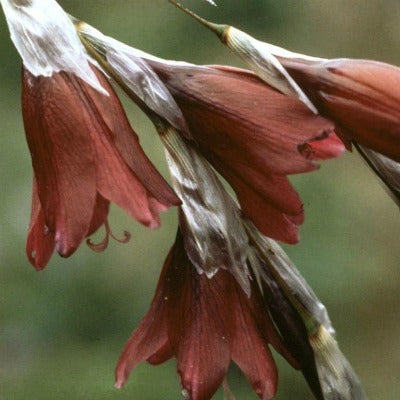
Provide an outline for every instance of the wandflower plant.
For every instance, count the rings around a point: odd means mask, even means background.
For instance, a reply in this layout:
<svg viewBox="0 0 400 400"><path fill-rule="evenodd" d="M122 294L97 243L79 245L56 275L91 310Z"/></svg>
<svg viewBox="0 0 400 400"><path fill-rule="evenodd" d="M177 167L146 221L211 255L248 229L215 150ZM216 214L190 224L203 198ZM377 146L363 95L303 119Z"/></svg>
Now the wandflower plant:
<svg viewBox="0 0 400 400"><path fill-rule="evenodd" d="M66 14L54 0L1 0L13 41L22 58L22 114L34 172L32 211L27 243L28 258L36 269L44 269L55 249L63 257L69 257L85 239L93 250L104 250L112 233L108 220L109 204L113 202L142 224L151 228L160 226L159 212L174 206L178 208L177 234L162 269L154 298L148 311L123 348L115 370L115 387L121 388L139 363L145 361L155 365L176 357L183 398L187 400L210 400L222 384L228 394L226 375L231 361L239 367L261 400L272 399L278 391L278 371L271 349L275 349L294 368L301 371L315 398L321 400L364 400L366 396L353 369L339 348L327 310L276 241L294 244L299 241L298 228L304 221L303 203L287 177L319 169L317 162L338 157L354 144L398 201L400 148L398 94L393 90L399 79L398 68L368 61L336 60L328 61L299 55L262 43L231 27L212 24L197 17L248 64L250 71L222 65L198 65L161 59L131 47L103 34L92 26ZM171 184L166 182L143 151L112 85L119 85L148 117L165 150ZM89 237L104 224L107 236L102 243L94 243Z"/></svg>

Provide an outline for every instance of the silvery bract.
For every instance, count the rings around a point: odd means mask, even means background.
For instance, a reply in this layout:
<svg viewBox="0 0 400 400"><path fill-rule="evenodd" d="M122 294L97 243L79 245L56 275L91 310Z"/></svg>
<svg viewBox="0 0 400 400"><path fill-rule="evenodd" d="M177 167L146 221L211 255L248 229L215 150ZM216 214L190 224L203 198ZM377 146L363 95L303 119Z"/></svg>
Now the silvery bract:
<svg viewBox="0 0 400 400"><path fill-rule="evenodd" d="M106 94L89 65L85 51L80 41L73 24L68 16L55 0L0 0L7 20L12 40L23 60L25 68L35 76L44 76L48 77L55 73L62 71L73 73L96 89Z"/></svg>

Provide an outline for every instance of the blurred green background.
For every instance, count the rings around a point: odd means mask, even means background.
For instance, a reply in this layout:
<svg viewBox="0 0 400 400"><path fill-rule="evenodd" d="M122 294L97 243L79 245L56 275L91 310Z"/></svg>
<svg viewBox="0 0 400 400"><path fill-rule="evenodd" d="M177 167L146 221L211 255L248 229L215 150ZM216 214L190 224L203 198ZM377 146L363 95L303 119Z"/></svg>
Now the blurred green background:
<svg viewBox="0 0 400 400"><path fill-rule="evenodd" d="M125 388L120 390L113 389L113 369L122 346L147 309L164 259L173 241L176 227L176 210L163 215L163 227L156 231L146 230L127 218L120 210L113 208L110 221L116 235L128 228L133 237L127 246L113 242L103 254L95 254L84 245L69 260L54 256L45 271L36 273L25 258L25 240L30 211L31 171L30 159L24 136L20 108L20 60L9 39L6 23L0 21L0 185L0 400L49 400L178 399L180 390L173 361L159 367L141 365L132 375ZM395 400L400 399L400 242L399 210L356 154L348 154L340 159L326 163L318 172L292 178L305 203L307 218L301 230L302 244L286 249L329 310L342 348L361 378L370 399ZM400 2L396 0L234 0L218 0L219 8L214 8L200 0L184 2L209 19L234 25L261 39L301 52L324 57L359 57L376 59L400 65ZM163 0L104 0L68 1L59 1L68 12L89 22L104 32L134 46L162 57L201 63L225 63L241 65L213 36ZM123 101L146 150L156 165L165 171L162 148L154 130L129 101ZM277 356L280 372L280 381L277 400L304 400L312 398L299 373L292 370ZM232 368L229 378L238 400L257 399L236 367Z"/></svg>

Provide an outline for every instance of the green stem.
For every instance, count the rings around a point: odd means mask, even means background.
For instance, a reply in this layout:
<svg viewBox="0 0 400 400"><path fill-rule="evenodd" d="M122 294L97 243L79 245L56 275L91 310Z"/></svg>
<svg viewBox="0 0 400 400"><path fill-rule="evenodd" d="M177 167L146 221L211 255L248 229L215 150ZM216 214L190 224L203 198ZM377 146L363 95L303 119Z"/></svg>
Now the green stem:
<svg viewBox="0 0 400 400"><path fill-rule="evenodd" d="M217 24L210 22L196 14L192 11L178 2L174 0L168 0L169 2L190 16L208 29L214 33L223 41L224 41L225 33L229 27L230 26L221 24Z"/></svg>

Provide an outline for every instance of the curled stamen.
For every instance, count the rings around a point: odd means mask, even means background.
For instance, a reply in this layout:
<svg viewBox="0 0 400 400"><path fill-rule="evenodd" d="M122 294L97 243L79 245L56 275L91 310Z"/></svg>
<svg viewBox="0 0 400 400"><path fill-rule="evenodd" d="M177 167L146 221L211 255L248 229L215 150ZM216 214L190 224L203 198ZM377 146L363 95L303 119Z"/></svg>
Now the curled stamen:
<svg viewBox="0 0 400 400"><path fill-rule="evenodd" d="M108 220L106 220L104 224L105 230L105 235L104 239L100 242L98 243L94 243L89 237L86 241L87 246L91 249L96 252L101 252L105 250L108 246L110 237L116 241L124 244L129 242L131 238L131 236L130 232L126 231L123 232L124 236L123 238L119 238L115 236L110 227Z"/></svg>

